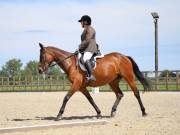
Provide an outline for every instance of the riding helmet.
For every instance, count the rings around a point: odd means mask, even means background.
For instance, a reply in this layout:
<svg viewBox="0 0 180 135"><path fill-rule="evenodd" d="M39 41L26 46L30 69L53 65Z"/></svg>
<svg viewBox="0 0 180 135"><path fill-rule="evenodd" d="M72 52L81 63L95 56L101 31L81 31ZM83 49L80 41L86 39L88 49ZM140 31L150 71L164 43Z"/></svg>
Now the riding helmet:
<svg viewBox="0 0 180 135"><path fill-rule="evenodd" d="M78 20L78 22L85 21L87 21L88 25L91 25L91 17L87 15L83 15L85 16L82 16L80 20Z"/></svg>

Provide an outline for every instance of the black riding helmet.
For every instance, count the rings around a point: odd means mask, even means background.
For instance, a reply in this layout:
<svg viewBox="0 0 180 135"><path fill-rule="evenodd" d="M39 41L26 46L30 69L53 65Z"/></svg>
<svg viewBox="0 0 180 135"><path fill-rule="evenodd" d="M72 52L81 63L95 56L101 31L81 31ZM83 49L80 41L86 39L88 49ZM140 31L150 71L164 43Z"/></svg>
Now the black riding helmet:
<svg viewBox="0 0 180 135"><path fill-rule="evenodd" d="M88 25L91 25L91 17L87 15L83 15L85 16L82 16L80 20L78 20L78 22L85 21L87 21Z"/></svg>

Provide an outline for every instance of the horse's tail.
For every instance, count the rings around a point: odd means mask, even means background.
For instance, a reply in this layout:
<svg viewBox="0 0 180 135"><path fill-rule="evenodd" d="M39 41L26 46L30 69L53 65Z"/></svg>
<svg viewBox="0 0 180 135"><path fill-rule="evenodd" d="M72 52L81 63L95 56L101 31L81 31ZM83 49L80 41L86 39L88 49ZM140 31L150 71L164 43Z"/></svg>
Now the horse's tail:
<svg viewBox="0 0 180 135"><path fill-rule="evenodd" d="M135 75L139 81L140 81L144 88L144 91L149 90L151 90L151 86L149 80L146 79L140 70L138 66L134 60L129 56L127 56L131 62L133 66L133 70Z"/></svg>

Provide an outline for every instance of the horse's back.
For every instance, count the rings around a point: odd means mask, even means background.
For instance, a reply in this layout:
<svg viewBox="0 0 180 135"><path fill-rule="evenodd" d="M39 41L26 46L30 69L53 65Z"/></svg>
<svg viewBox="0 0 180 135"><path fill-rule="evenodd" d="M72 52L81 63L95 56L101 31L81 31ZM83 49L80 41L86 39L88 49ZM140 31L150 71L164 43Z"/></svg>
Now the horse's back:
<svg viewBox="0 0 180 135"><path fill-rule="evenodd" d="M106 62L116 62L114 63L120 62L120 63L124 61L124 62L129 61L130 62L127 56L124 55L118 52L114 52L106 54L105 54L103 58L102 59L98 59Z"/></svg>
<svg viewBox="0 0 180 135"><path fill-rule="evenodd" d="M126 71L127 70L132 70L133 66L132 68L132 64L129 58L126 56L120 53L116 52L113 52L105 55L104 56L101 60L100 58L97 63L98 63L97 66L98 68L98 66L105 70L109 69L114 70L117 74L121 74L121 73Z"/></svg>

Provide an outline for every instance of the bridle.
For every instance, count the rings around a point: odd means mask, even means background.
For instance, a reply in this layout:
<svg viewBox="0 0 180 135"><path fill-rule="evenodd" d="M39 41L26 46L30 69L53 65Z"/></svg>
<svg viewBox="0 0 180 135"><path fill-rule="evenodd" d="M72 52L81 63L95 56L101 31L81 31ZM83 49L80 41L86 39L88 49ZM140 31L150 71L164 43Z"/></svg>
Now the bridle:
<svg viewBox="0 0 180 135"><path fill-rule="evenodd" d="M49 63L45 60L47 60L47 58L45 54L49 54L53 56L55 55L50 51L45 49L45 51L44 49L42 53L44 53L40 55L43 55L44 55L43 62L42 62L39 64L41 67L42 64L41 63L43 63L43 67L44 66L52 67L59 64L60 63L61 63L66 60L78 54L78 52L73 53L65 58L63 59L59 58L61 57L57 58L58 59L54 62L57 62L52 64L50 63ZM41 57L42 57L43 56L41 56Z"/></svg>

